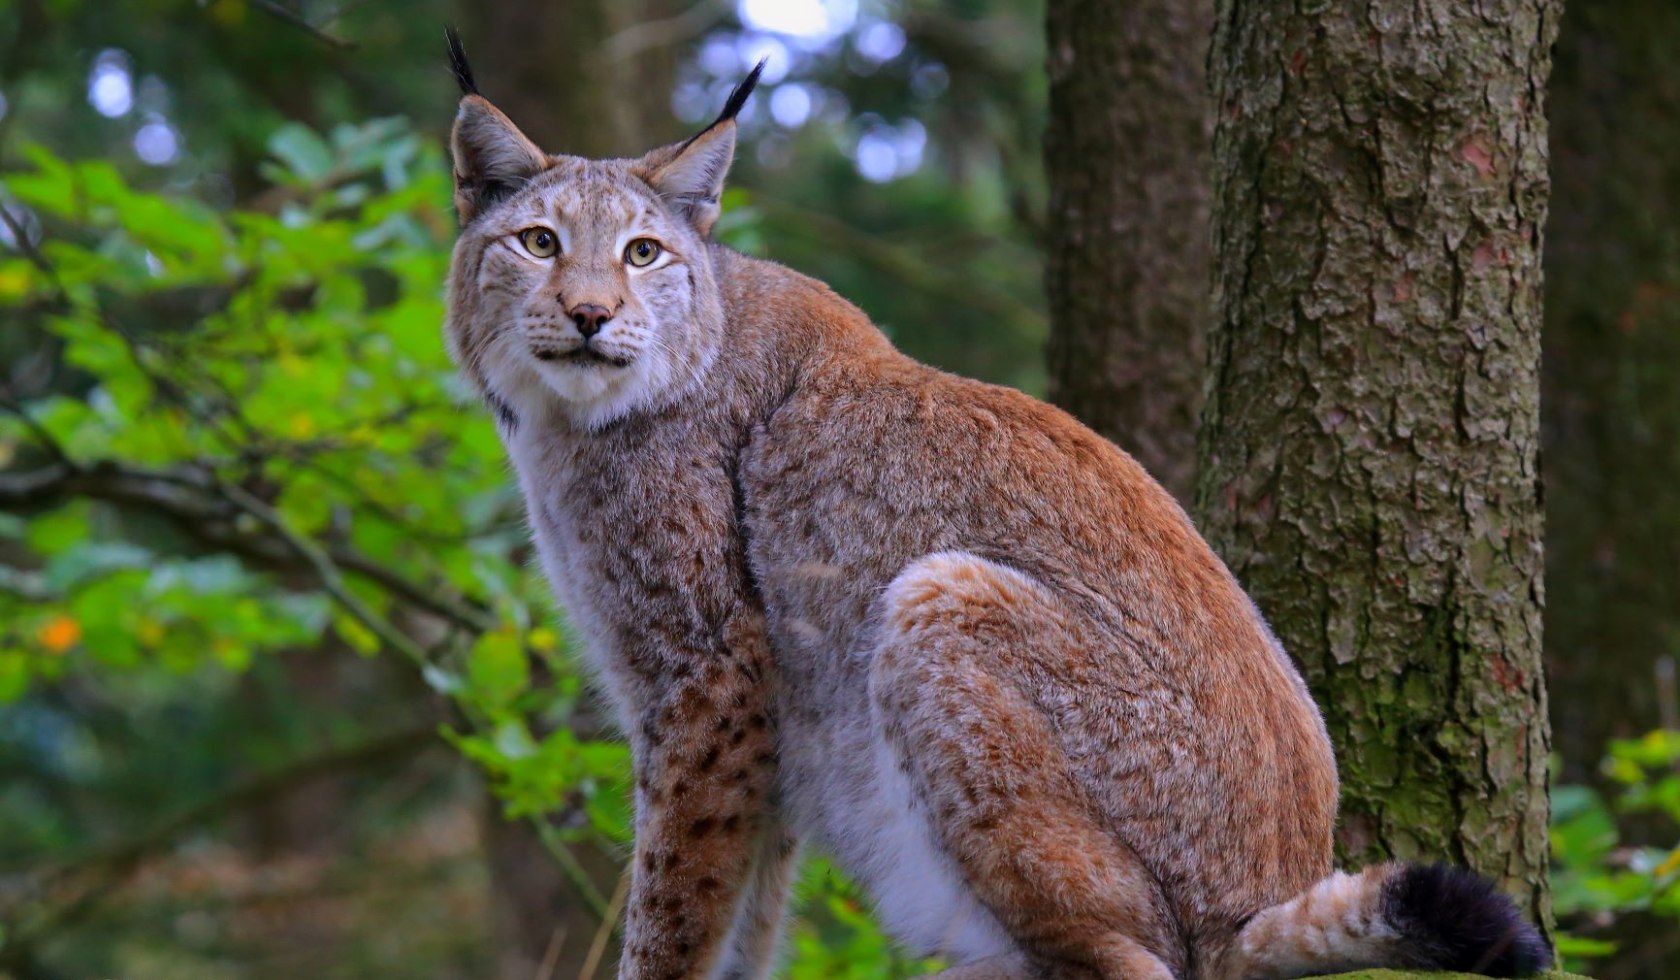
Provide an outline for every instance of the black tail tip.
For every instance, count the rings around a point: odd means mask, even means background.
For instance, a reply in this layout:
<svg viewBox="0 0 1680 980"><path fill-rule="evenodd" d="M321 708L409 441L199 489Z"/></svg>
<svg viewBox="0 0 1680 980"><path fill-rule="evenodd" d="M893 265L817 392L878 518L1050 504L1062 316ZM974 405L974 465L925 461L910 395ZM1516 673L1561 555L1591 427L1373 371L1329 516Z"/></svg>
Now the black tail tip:
<svg viewBox="0 0 1680 980"><path fill-rule="evenodd" d="M1527 977L1551 965L1551 951L1536 928L1525 919L1514 901L1481 876L1463 869L1441 864L1407 865L1383 885L1383 917L1398 928L1407 939L1406 948L1416 954L1415 968L1445 970L1499 977Z"/></svg>
<svg viewBox="0 0 1680 980"><path fill-rule="evenodd" d="M446 27L446 38L451 68L463 96L478 94L478 90L458 32L452 24Z"/></svg>

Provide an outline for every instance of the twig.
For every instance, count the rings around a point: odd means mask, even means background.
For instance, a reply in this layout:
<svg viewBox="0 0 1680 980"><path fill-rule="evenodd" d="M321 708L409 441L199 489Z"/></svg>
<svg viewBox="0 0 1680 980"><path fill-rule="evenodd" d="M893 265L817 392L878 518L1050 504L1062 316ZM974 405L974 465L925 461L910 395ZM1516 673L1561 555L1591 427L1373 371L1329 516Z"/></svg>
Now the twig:
<svg viewBox="0 0 1680 980"><path fill-rule="evenodd" d="M220 531L216 520L231 518L235 504L225 493L228 484L211 480L207 463L198 464L194 470L146 470L106 460L79 466L66 458L35 470L0 475L0 509L19 509L67 496L80 496L112 502L145 506L162 513L199 540L216 547L229 548L270 565L289 566L288 553L304 562L305 567L318 570L295 546L276 531L273 537L265 538ZM474 634L492 631L499 626L492 614L475 604L451 598L430 584L413 581L342 544L319 547L330 565L370 580L422 610L445 619Z"/></svg>
<svg viewBox="0 0 1680 980"><path fill-rule="evenodd" d="M1036 340L1042 338L1047 327L1046 315L1005 292L975 279L934 265L909 249L891 242L842 220L803 208L795 204L754 193L750 201L763 209L797 219L822 238L841 241L858 257L911 286L941 295L953 302L997 315L1022 335Z"/></svg>
<svg viewBox="0 0 1680 980"><path fill-rule="evenodd" d="M37 444L52 456L55 461L69 466L70 461L62 445L52 433L43 426L24 409L21 403L16 400L4 389L0 387L0 408L18 418L34 437Z"/></svg>
<svg viewBox="0 0 1680 980"><path fill-rule="evenodd" d="M219 419L200 411L186 390L173 379L154 370L142 353L142 342L102 309L95 308L93 312L100 325L121 339L131 362L160 395L205 425L208 430L231 447L240 443L223 429ZM0 219L12 232L28 260L47 276L60 302L74 308L77 304L60 278L54 265L29 239L21 224L4 206L0 204ZM220 405L221 413L238 424L247 439L260 442L260 434L241 413L229 397Z"/></svg>
<svg viewBox="0 0 1680 980"><path fill-rule="evenodd" d="M10 594L26 601L38 603L49 601L55 595L46 585L43 579L39 574L0 564L0 593Z"/></svg>
<svg viewBox="0 0 1680 980"><path fill-rule="evenodd" d="M268 526L288 544L314 571L322 588L355 619L388 646L400 653L418 667L430 666L431 658L420 646L370 609L364 602L346 587L338 566L314 541L294 530L277 511L240 487L230 484L222 484L220 489L223 496L250 515Z"/></svg>
<svg viewBox="0 0 1680 980"><path fill-rule="evenodd" d="M621 873L609 904L608 912L596 932L583 965L578 976L578 980L589 980L594 974L604 953L606 945L616 926L626 904L631 877L631 870L627 868Z"/></svg>
<svg viewBox="0 0 1680 980"><path fill-rule="evenodd" d="M567 935L567 929L563 923L555 927L533 980L551 980Z"/></svg>
<svg viewBox="0 0 1680 980"><path fill-rule="evenodd" d="M55 496L77 470L68 464L60 462L35 470L12 474L0 475L0 505L26 505Z"/></svg>
<svg viewBox="0 0 1680 980"><path fill-rule="evenodd" d="M373 612L345 585L343 568L374 577L389 588L474 635L496 627L493 617L436 596L422 604L426 588L349 551L328 549L294 529L273 508L242 488L217 479L205 470L151 471L102 461L88 466L57 464L14 476L0 476L0 505L38 502L68 493L117 502L142 504L160 510L200 539L275 563L290 553L313 574L323 591L387 645L421 668L429 665L434 657L386 620ZM547 821L535 815L529 821L583 904L599 918L606 914L607 904L576 858ZM218 521L227 521L231 511L246 513L267 527L275 537L224 536L214 531ZM474 728L482 728L485 720L471 717L470 705L461 704ZM586 713L579 718L580 728L588 723Z"/></svg>
<svg viewBox="0 0 1680 980"><path fill-rule="evenodd" d="M282 21L298 28L328 46L342 50L353 49L357 46L354 42L329 34L313 24L296 12L273 0L250 0L255 6Z"/></svg>
<svg viewBox="0 0 1680 980"><path fill-rule="evenodd" d="M421 609L450 620L479 633L492 632L500 625L491 613L462 601L455 600L435 590L409 580L364 556L341 548L329 547L326 552L333 561L347 571L363 576Z"/></svg>
<svg viewBox="0 0 1680 980"><path fill-rule="evenodd" d="M601 46L608 61L627 60L651 50L668 47L697 37L727 17L732 5L722 0L704 0L671 17L630 25L605 39Z"/></svg>
<svg viewBox="0 0 1680 980"><path fill-rule="evenodd" d="M559 865L575 891L594 915L599 919L607 918L609 906L574 855L564 842L559 839L554 828L541 815L533 815L528 821L537 834L539 841Z"/></svg>
<svg viewBox="0 0 1680 980"><path fill-rule="evenodd" d="M248 779L229 790L193 804L129 840L100 849L65 864L48 874L49 879L60 879L77 874L92 874L96 880L70 899L43 912L7 935L5 947L0 947L0 967L8 967L38 937L85 914L137 869L142 859L192 827L229 812L260 804L296 782L408 752L436 741L436 728L429 725L373 737L354 745L333 748Z"/></svg>
<svg viewBox="0 0 1680 980"><path fill-rule="evenodd" d="M4 205L0 203L0 222L4 223L11 234L19 251L36 267L53 279L55 286L58 285L56 270L30 239L27 230Z"/></svg>

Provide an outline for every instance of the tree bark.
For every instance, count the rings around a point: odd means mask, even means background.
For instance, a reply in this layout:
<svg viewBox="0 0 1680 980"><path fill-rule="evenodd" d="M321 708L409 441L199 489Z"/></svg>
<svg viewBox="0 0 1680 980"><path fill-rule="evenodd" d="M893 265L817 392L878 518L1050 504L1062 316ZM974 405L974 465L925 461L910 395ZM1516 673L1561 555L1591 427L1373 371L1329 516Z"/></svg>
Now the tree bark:
<svg viewBox="0 0 1680 980"><path fill-rule="evenodd" d="M1301 667L1326 715L1343 774L1340 853L1354 865L1392 856L1450 859L1500 880L1543 923L1548 922L1546 772L1549 735L1541 660L1542 527L1537 474L1541 245L1548 196L1545 89L1560 0L1369 0L1276 5L1220 0L1209 72L1218 122L1214 147L1214 305L1196 508L1209 538L1251 592Z"/></svg>
<svg viewBox="0 0 1680 980"><path fill-rule="evenodd" d="M1047 289L1051 318L1048 360L1051 399L1132 454L1181 501L1189 501L1195 462L1195 427L1201 401L1204 326L1207 309L1210 128L1204 64L1212 17L1212 0L1050 0L1046 21L1051 113L1044 147L1050 195L1047 229Z"/></svg>
<svg viewBox="0 0 1680 980"><path fill-rule="evenodd" d="M1680 211L1680 64L1673 56L1673 39L1680 35L1680 8L1668 0L1601 0L1568 5L1551 90L1556 201L1548 228L1545 368L1543 372L1549 610L1546 643L1549 673L1570 694L1552 705L1565 780L1593 780L1608 738L1643 735L1680 715L1671 686L1653 683L1658 660L1674 654L1680 614L1674 571L1680 567L1680 393L1680 239L1672 220Z"/></svg>

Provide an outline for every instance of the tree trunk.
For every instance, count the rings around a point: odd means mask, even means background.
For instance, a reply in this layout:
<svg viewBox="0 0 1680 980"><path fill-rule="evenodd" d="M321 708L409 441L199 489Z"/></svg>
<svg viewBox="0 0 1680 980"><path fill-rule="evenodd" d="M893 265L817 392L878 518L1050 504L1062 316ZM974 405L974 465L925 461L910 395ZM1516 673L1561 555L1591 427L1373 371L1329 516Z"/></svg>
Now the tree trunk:
<svg viewBox="0 0 1680 980"><path fill-rule="evenodd" d="M593 157L633 156L680 136L669 103L675 87L677 56L671 45L656 45L631 51L609 41L631 26L664 21L675 14L679 0L567 0L563 2L462 4L462 23L477 25L467 43L482 92L545 151Z"/></svg>
<svg viewBox="0 0 1680 980"><path fill-rule="evenodd" d="M1208 274L1209 131L1204 61L1212 20L1212 0L1049 0L1047 21L1050 114L1044 149L1050 193L1047 229L1047 290L1052 323L1048 351L1050 398L1131 453L1181 501L1189 501L1195 461L1195 424L1200 407Z"/></svg>
<svg viewBox="0 0 1680 980"><path fill-rule="evenodd" d="M1673 56L1673 39L1680 36L1680 9L1670 0L1601 0L1568 5L1551 91L1556 202L1549 225L1544 396L1549 614L1546 642L1550 675L1570 695L1552 706L1566 781L1593 779L1608 738L1640 735L1676 718L1673 687L1652 682L1660 657L1674 657L1680 625L1674 570L1679 567L1680 487L1680 238L1672 219L1680 212L1680 64Z"/></svg>
<svg viewBox="0 0 1680 980"><path fill-rule="evenodd" d="M1542 923L1548 921L1546 768L1549 737L1541 660L1542 528L1537 474L1541 235L1548 198L1545 89L1560 0L1373 0L1275 5L1221 0L1209 70L1218 122L1214 150L1214 305L1197 500L1202 525L1300 664L1326 716L1343 774L1340 852L1355 865L1391 856L1447 859L1500 879Z"/></svg>

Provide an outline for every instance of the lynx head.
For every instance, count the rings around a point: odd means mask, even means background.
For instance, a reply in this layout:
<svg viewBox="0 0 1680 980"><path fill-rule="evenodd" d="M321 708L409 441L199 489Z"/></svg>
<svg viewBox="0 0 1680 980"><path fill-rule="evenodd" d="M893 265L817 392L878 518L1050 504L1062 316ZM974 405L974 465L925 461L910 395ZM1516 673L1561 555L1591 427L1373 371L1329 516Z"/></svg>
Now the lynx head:
<svg viewBox="0 0 1680 980"><path fill-rule="evenodd" d="M462 229L453 253L446 330L453 357L506 424L554 409L594 430L636 411L666 404L700 380L724 340L721 305L708 242L736 141L735 116L756 82L761 64L734 90L718 120L685 142L658 148L637 159L594 160L545 154L493 105L478 94L456 36L450 32L451 58L463 91L452 133L456 208Z"/></svg>

